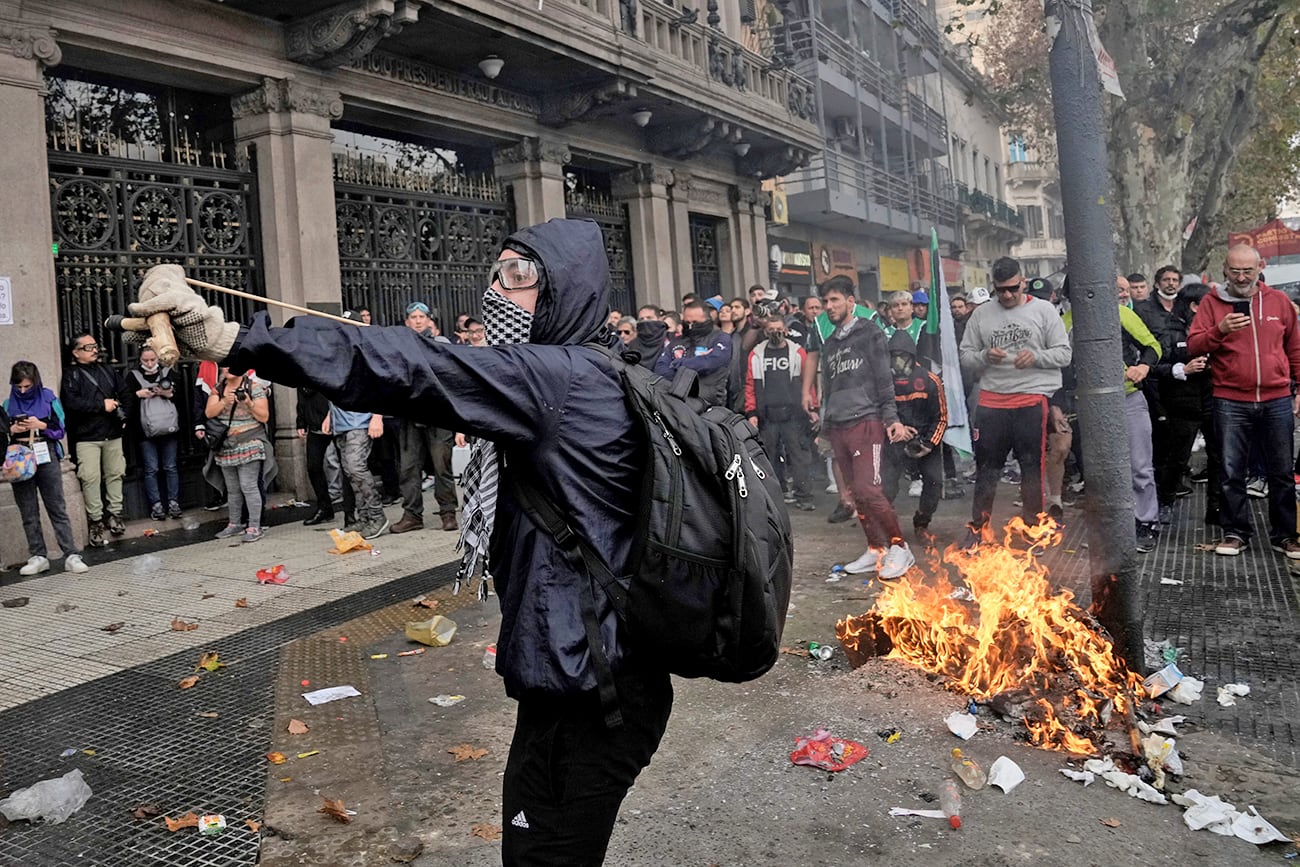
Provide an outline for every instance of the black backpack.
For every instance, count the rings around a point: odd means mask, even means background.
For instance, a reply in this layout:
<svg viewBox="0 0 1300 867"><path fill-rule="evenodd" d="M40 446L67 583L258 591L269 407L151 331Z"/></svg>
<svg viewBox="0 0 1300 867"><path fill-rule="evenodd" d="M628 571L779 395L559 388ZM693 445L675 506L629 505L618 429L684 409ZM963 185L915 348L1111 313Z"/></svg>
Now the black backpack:
<svg viewBox="0 0 1300 867"><path fill-rule="evenodd" d="M630 560L630 584L624 588L586 539L579 538L545 495L514 473L506 474L522 508L605 591L639 655L659 662L672 674L740 683L754 679L769 671L778 657L791 589L793 552L790 525L778 479L753 427L740 415L724 407L708 405L693 396L696 387L693 371L683 371L672 383L598 345L588 345L609 358L621 380L630 412L646 435L645 474ZM583 601L584 622L608 725L620 724L616 695L595 616L594 596L587 583Z"/></svg>

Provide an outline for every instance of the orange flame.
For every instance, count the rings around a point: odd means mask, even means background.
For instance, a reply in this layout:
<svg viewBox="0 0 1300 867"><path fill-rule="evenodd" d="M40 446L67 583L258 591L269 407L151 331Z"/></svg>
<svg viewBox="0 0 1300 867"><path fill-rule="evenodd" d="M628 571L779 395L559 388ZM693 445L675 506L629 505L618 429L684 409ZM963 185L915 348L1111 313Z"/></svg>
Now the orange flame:
<svg viewBox="0 0 1300 867"><path fill-rule="evenodd" d="M1015 691L1032 699L1022 714L1033 744L1080 754L1096 752L1091 737L1102 729L1112 707L1122 714L1130 697L1140 696L1141 680L1114 651L1111 641L1075 602L1073 592L1051 588L1048 571L1035 557L1061 539L1056 523L1043 514L1038 525L1029 527L1018 517L1006 526L1002 544L995 544L987 529L985 543L970 552L951 546L932 562L933 586L928 585L918 569L885 586L870 613L837 622L837 636L846 647L857 649L862 634L873 620L893 643L889 656L948 677L952 688L981 699ZM955 600L946 564L956 569L969 589L972 601Z"/></svg>

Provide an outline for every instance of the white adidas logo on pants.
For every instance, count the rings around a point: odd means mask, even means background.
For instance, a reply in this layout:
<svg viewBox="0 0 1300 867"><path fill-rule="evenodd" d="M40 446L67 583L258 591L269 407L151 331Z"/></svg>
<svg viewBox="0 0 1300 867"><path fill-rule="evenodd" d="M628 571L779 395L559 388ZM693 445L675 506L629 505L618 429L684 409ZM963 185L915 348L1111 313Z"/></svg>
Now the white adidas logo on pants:
<svg viewBox="0 0 1300 867"><path fill-rule="evenodd" d="M527 829L530 827L523 811L521 810L511 821L512 825L523 829Z"/></svg>

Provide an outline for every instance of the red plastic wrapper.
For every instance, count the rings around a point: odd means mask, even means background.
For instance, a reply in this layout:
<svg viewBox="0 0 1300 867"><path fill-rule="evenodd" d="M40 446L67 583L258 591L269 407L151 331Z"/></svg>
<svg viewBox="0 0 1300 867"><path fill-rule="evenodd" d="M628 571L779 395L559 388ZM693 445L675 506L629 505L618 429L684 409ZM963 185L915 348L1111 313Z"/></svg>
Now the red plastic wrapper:
<svg viewBox="0 0 1300 867"><path fill-rule="evenodd" d="M833 737L826 729L819 728L810 736L796 738L796 747L790 756L792 763L799 765L810 765L827 771L838 772L868 756L870 750L859 742Z"/></svg>
<svg viewBox="0 0 1300 867"><path fill-rule="evenodd" d="M290 577L283 563L269 568L259 569L256 574L257 578L259 584L285 584Z"/></svg>

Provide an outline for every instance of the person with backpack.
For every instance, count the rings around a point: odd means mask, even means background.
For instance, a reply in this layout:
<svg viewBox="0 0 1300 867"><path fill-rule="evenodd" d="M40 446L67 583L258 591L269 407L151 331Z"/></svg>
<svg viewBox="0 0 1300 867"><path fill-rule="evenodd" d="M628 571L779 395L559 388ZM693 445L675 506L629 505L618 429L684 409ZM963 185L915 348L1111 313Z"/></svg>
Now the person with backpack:
<svg viewBox="0 0 1300 867"><path fill-rule="evenodd" d="M270 415L266 388L253 376L236 373L227 366L220 372L217 388L207 401L204 416L215 423L208 443L212 451L207 470L218 468L227 495L228 525L214 536L218 539L241 537L244 543L258 542L264 534L261 526L266 487L266 468L273 459L271 443L264 427Z"/></svg>
<svg viewBox="0 0 1300 867"><path fill-rule="evenodd" d="M823 389L821 409L822 425L832 443L835 460L840 469L869 545L864 553L844 566L850 574L876 572L883 581L899 578L916 562L903 538L896 512L882 490L881 459L885 443L903 442L908 435L899 418L885 332L872 321L858 315L855 294L851 282L831 279L821 286L822 299L833 330L825 337L820 355Z"/></svg>
<svg viewBox="0 0 1300 867"><path fill-rule="evenodd" d="M181 347L240 369L252 366L287 386L313 385L343 409L399 414L416 422L447 425L478 439L467 469L462 541L468 574L490 571L503 610L495 667L519 710L503 780L503 860L506 865L601 864L625 793L659 747L673 704L670 670L689 671L668 661L664 648L717 644L722 618L693 616L689 594L666 594L659 611L676 625L669 633L646 621L641 597L649 568L683 586L687 553L647 541L677 500L643 495L643 479L653 466L656 492L676 451L678 477L693 499L680 535L698 553L690 568L712 581L764 574L773 580L744 594L747 606L731 619L754 624L757 640L740 642L732 660L705 659L696 673L750 679L775 664L789 595L789 530L776 481L752 429L741 417L667 394L662 381L613 354L614 335L606 328L610 279L601 230L593 221L558 219L512 233L494 265L482 301L488 348L435 343L404 327L362 327L302 316L277 329L263 313L243 330L188 289L179 266L156 266L144 279L133 316L168 313ZM746 546L719 513L718 504L763 546ZM564 515L562 527L544 519L543 512ZM717 543L726 545L732 562L719 558Z"/></svg>
<svg viewBox="0 0 1300 867"><path fill-rule="evenodd" d="M71 363L64 370L60 388L60 399L67 412L67 434L72 443L75 462L89 521L89 543L92 548L106 546L105 531L118 538L126 533L122 519L123 499L122 482L126 467L123 446L123 431L134 395L121 373L100 360L100 348L95 336L83 331L74 336L70 344Z"/></svg>
<svg viewBox="0 0 1300 867"><path fill-rule="evenodd" d="M905 436L898 441L889 443L883 457L882 486L886 497L893 503L897 495L900 479L907 469L918 470L923 485L917 510L913 517L913 526L918 535L926 533L942 496L943 480L942 439L948 425L946 397L943 384L937 375L917 359L917 343L906 330L899 328L889 337L888 346L899 419L905 429Z"/></svg>
<svg viewBox="0 0 1300 867"><path fill-rule="evenodd" d="M18 507L31 556L18 573L23 576L32 576L48 571L50 564L40 517L38 498L42 499L64 559L64 570L77 575L89 570L76 543L65 503L60 465L63 457L64 415L61 403L51 390L43 387L38 367L30 361L17 361L10 370L11 393L0 408L0 447L8 448L10 443L25 446L35 453L35 472L30 478L12 481L13 496Z"/></svg>
<svg viewBox="0 0 1300 867"><path fill-rule="evenodd" d="M179 413L174 402L174 374L171 368L161 366L157 355L152 348L146 347L140 351L138 366L131 371L132 384L138 386L135 395L138 399L137 419L143 436L139 444L144 467L143 480L152 519L160 521L167 517L180 518L182 514L179 498L179 478L177 467L180 422ZM166 499L165 503L158 482L160 468L163 475Z"/></svg>

